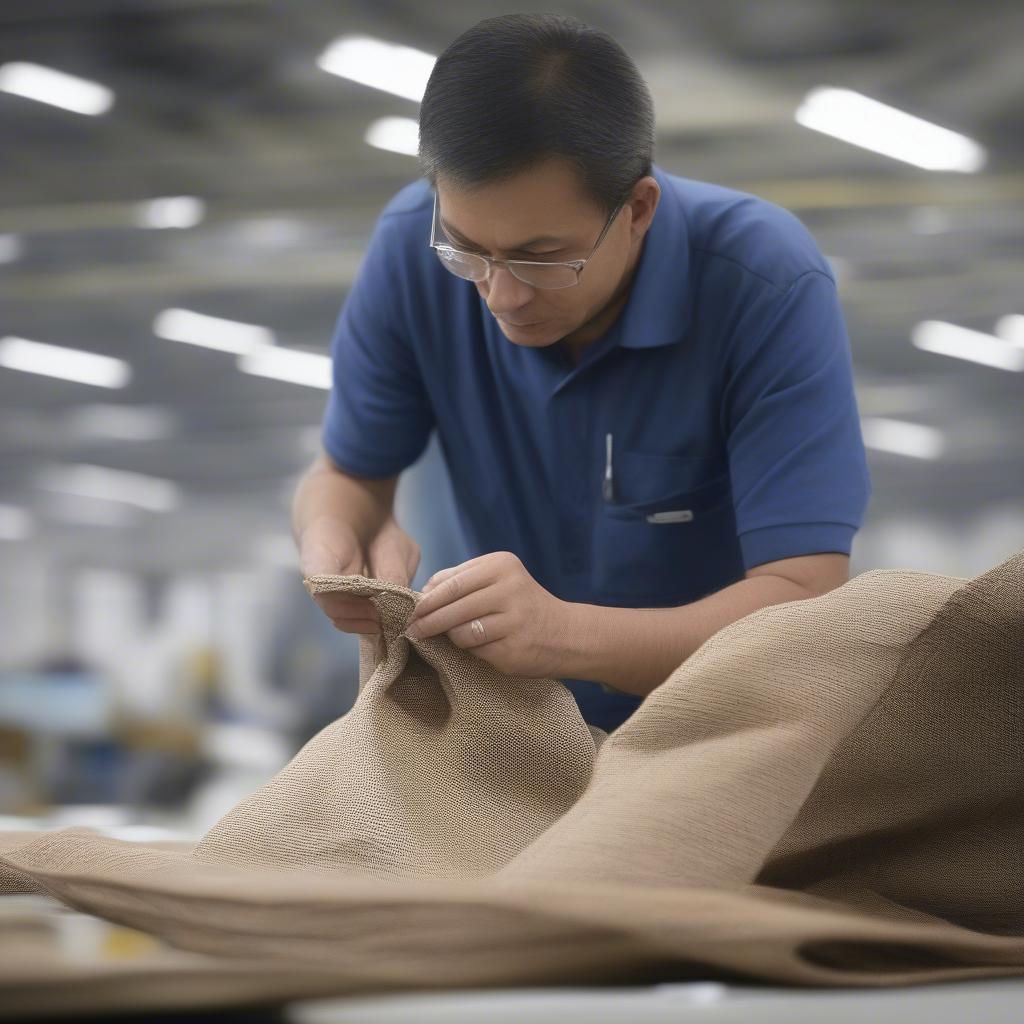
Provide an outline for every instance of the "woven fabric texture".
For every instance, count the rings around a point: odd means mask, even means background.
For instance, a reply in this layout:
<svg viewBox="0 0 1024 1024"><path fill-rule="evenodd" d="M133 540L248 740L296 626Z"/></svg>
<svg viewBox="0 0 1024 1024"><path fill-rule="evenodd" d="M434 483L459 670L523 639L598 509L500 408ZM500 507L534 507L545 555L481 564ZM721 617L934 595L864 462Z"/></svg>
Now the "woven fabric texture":
<svg viewBox="0 0 1024 1024"><path fill-rule="evenodd" d="M364 577L313 576L306 586L368 596L381 612L382 634L360 639L360 693L351 711L310 740L279 775L228 813L192 850L144 847L73 828L45 834L0 834L0 892L34 889L207 958L203 976L222 1002L329 991L737 977L807 985L884 986L1024 973L1024 558L1024 552L974 580L911 572L870 571L823 597L763 609L720 631L648 696L635 714L609 737L584 723L570 693L559 681L505 676L442 637L411 641L402 634L419 594ZM0 1005L6 988L30 1007L42 990L5 970L0 954ZM295 965L286 985L266 965ZM101 1006L103 984L88 989Z"/></svg>

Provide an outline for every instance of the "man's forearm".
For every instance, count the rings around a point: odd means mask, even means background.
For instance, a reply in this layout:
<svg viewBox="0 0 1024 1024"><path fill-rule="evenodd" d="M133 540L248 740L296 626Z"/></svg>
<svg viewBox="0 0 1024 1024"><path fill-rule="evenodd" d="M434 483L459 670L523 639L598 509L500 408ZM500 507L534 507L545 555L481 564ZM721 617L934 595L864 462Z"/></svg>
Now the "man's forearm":
<svg viewBox="0 0 1024 1024"><path fill-rule="evenodd" d="M569 638L556 676L592 680L638 696L646 696L712 635L727 625L765 606L814 596L814 592L791 580L778 576L763 575L742 580L696 602L678 607L646 609L616 608L584 604L569 604L569 613L574 627L565 632Z"/></svg>
<svg viewBox="0 0 1024 1024"><path fill-rule="evenodd" d="M374 536L391 511L396 478L384 480L356 478L340 472L322 455L301 479L294 496L292 510L292 525L295 538L299 540L307 528L318 519L334 519L352 529L364 545Z"/></svg>

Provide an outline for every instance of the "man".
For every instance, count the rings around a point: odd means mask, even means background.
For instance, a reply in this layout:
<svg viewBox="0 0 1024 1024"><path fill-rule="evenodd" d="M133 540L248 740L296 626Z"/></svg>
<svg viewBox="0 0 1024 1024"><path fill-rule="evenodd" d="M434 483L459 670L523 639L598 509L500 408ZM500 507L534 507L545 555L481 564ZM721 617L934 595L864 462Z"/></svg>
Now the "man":
<svg viewBox="0 0 1024 1024"><path fill-rule="evenodd" d="M436 62L420 110L420 157L425 177L397 193L380 217L333 338L334 382L323 424L324 451L298 487L293 517L303 573L364 573L408 585L420 552L391 514L396 477L421 454L433 429L438 430L466 538L477 557L433 575L408 633L421 637L443 634L506 673L564 678L587 720L611 731L715 631L763 606L820 595L848 580L848 555L870 491L851 378L849 345L830 267L796 217L757 197L669 174L652 163L654 120L649 92L633 63L611 37L563 16L529 14L484 20L455 40ZM319 601L339 629L373 633L379 627L371 602L329 594Z"/></svg>

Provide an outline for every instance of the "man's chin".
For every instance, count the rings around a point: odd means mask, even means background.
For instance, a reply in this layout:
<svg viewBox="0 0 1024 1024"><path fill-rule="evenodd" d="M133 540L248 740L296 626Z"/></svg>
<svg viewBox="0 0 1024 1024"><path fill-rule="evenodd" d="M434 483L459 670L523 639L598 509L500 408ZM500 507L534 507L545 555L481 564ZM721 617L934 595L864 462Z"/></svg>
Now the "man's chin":
<svg viewBox="0 0 1024 1024"><path fill-rule="evenodd" d="M496 318L500 329L507 339L516 344L527 347L544 347L554 344L561 336L550 322L544 322L528 325L517 325L508 323L500 318Z"/></svg>

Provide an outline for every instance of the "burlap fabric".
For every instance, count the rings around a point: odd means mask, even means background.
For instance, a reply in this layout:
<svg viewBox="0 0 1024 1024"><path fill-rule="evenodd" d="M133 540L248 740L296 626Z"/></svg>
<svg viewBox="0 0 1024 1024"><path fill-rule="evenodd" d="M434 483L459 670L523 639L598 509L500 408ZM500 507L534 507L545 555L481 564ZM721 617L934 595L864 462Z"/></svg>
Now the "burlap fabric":
<svg viewBox="0 0 1024 1024"><path fill-rule="evenodd" d="M314 737L276 778L228 813L192 850L142 847L74 828L41 835L0 835L0 888L35 888L81 909L148 932L175 946L153 970L184 970L166 958L191 955L189 985L163 985L160 1006L394 989L737 977L802 985L892 985L1024 973L1024 552L976 580L909 572L867 572L825 597L763 609L718 633L664 681L611 737L587 726L561 682L504 676L442 637L413 641L401 635L419 595L408 589L359 577L313 577L307 586L370 596L382 614L382 636L361 639L360 692L352 711ZM48 960L30 977L0 954L0 1004L24 1009L106 1006L113 980L70 979Z"/></svg>

